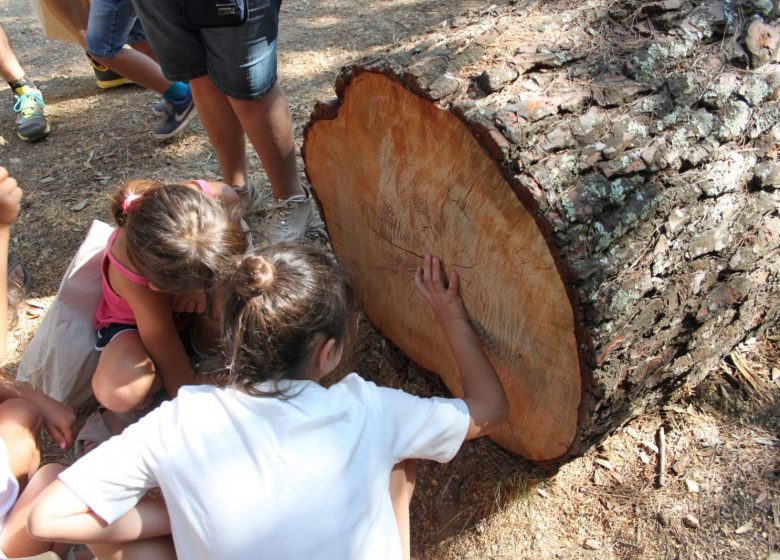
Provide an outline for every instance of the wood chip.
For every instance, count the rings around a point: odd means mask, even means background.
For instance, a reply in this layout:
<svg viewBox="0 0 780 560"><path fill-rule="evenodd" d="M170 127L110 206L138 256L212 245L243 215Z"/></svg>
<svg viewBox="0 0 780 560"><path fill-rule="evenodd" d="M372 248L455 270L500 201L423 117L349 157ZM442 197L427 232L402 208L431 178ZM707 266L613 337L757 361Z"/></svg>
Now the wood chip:
<svg viewBox="0 0 780 560"><path fill-rule="evenodd" d="M650 458L648 454L644 451L641 451L639 456L642 463L646 465L650 463Z"/></svg>
<svg viewBox="0 0 780 560"><path fill-rule="evenodd" d="M613 470L614 468L613 464L608 460L606 459L597 458L594 462L599 465L608 470Z"/></svg>
<svg viewBox="0 0 780 560"><path fill-rule="evenodd" d="M700 488L699 484L695 481L691 479L685 479L685 483L686 489L689 493L698 493L700 492Z"/></svg>
<svg viewBox="0 0 780 560"><path fill-rule="evenodd" d="M594 471L593 481L595 485L600 486L604 486L608 485L609 481L607 475L602 470L598 469Z"/></svg>
<svg viewBox="0 0 780 560"><path fill-rule="evenodd" d="M641 434L635 429L631 427L626 427L623 431L635 439L639 439L641 438Z"/></svg>
<svg viewBox="0 0 780 560"><path fill-rule="evenodd" d="M674 473L679 476L683 475L687 469L691 459L689 455L683 455L674 462L671 468Z"/></svg>
<svg viewBox="0 0 780 560"><path fill-rule="evenodd" d="M753 440L754 441L759 444L762 445L770 446L774 446L778 444L778 441L772 439L760 437L754 437Z"/></svg>
<svg viewBox="0 0 780 560"><path fill-rule="evenodd" d="M776 502L772 504L773 519L775 527L780 529L780 503Z"/></svg>
<svg viewBox="0 0 780 560"><path fill-rule="evenodd" d="M735 533L739 535L749 532L753 530L753 525L752 521L749 522L744 524L735 530Z"/></svg>
<svg viewBox="0 0 780 560"><path fill-rule="evenodd" d="M765 489L756 497L755 501L756 505L759 505L765 501L768 497L768 493Z"/></svg>
<svg viewBox="0 0 780 560"><path fill-rule="evenodd" d="M549 498L549 494L544 490L540 488L536 488L538 489L536 490L539 495L544 498Z"/></svg>
<svg viewBox="0 0 780 560"><path fill-rule="evenodd" d="M683 516L682 521L683 525L687 528L696 529L700 528L700 524L699 519L689 513L688 515Z"/></svg>
<svg viewBox="0 0 780 560"><path fill-rule="evenodd" d="M642 441L641 444L645 449L655 454L657 454L659 450L657 446L653 443L649 441Z"/></svg>
<svg viewBox="0 0 780 560"><path fill-rule="evenodd" d="M71 211L75 211L77 212L83 210L87 205L89 201L87 199L83 199L78 202L69 208Z"/></svg>
<svg viewBox="0 0 780 560"><path fill-rule="evenodd" d="M602 546L601 542L595 539L587 539L584 544L584 547L590 550L601 550Z"/></svg>
<svg viewBox="0 0 780 560"><path fill-rule="evenodd" d="M39 183L43 184L47 184L52 182L56 179L52 176L48 176L39 180Z"/></svg>

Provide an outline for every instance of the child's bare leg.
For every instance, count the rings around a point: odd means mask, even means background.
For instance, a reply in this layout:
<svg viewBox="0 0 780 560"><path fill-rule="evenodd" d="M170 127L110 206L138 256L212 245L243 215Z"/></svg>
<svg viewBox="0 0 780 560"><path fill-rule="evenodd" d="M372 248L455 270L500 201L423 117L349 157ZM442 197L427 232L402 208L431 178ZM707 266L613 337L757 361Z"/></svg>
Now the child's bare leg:
<svg viewBox="0 0 780 560"><path fill-rule="evenodd" d="M4 401L0 406L0 436L3 440L8 451L9 463L12 472L19 482L22 490L29 479L38 468L40 461L39 434L43 419L39 408L26 400L14 398Z"/></svg>
<svg viewBox="0 0 780 560"><path fill-rule="evenodd" d="M89 548L98 560L147 560L153 558L156 560L176 560L176 555L172 539L169 535L168 537L160 537L138 541L121 544L109 543L111 544L90 545Z"/></svg>
<svg viewBox="0 0 780 560"><path fill-rule="evenodd" d="M92 387L97 400L110 411L119 412L129 412L146 404L148 398L155 394L162 386L162 381L145 349L137 331L123 331L112 339L102 352L96 371L92 379Z"/></svg>
<svg viewBox="0 0 780 560"><path fill-rule="evenodd" d="M0 535L0 548L11 557L33 556L51 550L57 553L60 557L65 558L70 545L62 544L55 544L34 539L28 534L26 527L30 511L35 500L50 483L55 480L58 474L64 470L65 466L57 464L47 464L42 467L31 477L30 481L10 511Z"/></svg>
<svg viewBox="0 0 780 560"><path fill-rule="evenodd" d="M152 558L163 560L170 559L175 560L176 556L170 532L170 522L164 500L159 497L145 497L138 505L101 531L100 543L87 543L90 549L99 560L144 560Z"/></svg>
<svg viewBox="0 0 780 560"><path fill-rule="evenodd" d="M416 477L416 461L412 459L408 459L395 465L390 475L390 494L401 540L404 560L410 560L410 504L415 485Z"/></svg>

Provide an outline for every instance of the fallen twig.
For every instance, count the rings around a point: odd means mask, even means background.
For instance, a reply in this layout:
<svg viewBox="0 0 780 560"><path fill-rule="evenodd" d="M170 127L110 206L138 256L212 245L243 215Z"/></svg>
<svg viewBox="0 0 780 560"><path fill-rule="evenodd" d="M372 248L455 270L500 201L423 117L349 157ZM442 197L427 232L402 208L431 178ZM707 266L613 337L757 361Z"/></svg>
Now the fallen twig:
<svg viewBox="0 0 780 560"><path fill-rule="evenodd" d="M658 488L663 487L665 482L666 459L665 448L666 445L665 440L665 434L664 427L660 426L657 433L658 447Z"/></svg>

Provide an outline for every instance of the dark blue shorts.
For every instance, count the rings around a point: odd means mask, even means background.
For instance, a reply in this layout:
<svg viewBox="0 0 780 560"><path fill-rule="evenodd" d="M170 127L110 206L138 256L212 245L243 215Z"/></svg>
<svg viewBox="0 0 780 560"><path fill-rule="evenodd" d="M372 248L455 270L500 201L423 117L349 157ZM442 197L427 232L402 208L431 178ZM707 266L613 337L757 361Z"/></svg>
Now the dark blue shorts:
<svg viewBox="0 0 780 560"><path fill-rule="evenodd" d="M181 0L132 0L136 11L166 77L173 81L186 81L207 75L216 86L230 97L241 100L259 99L266 95L277 81L277 39L281 0L248 0L249 13L247 21L243 26L204 29L191 28L185 21L181 6Z"/></svg>
<svg viewBox="0 0 780 560"><path fill-rule="evenodd" d="M98 335L98 340L95 345L95 350L101 352L115 336L124 331L129 330L137 331L138 329L136 325L132 325L113 323L105 327L100 328L97 333Z"/></svg>

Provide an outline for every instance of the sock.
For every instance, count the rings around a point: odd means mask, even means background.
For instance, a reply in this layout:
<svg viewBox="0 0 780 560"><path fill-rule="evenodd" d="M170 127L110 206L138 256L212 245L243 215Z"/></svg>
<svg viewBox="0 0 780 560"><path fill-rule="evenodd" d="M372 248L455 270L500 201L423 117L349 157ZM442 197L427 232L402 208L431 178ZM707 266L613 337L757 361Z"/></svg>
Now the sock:
<svg viewBox="0 0 780 560"><path fill-rule="evenodd" d="M188 98L190 94L190 87L188 83L184 82L173 82L172 85L161 95L168 101L174 103L182 101Z"/></svg>
<svg viewBox="0 0 780 560"><path fill-rule="evenodd" d="M31 87L35 87L33 82L25 77L27 76L23 76L19 79L8 83L14 93L16 89L26 85Z"/></svg>

